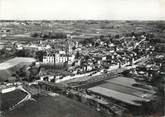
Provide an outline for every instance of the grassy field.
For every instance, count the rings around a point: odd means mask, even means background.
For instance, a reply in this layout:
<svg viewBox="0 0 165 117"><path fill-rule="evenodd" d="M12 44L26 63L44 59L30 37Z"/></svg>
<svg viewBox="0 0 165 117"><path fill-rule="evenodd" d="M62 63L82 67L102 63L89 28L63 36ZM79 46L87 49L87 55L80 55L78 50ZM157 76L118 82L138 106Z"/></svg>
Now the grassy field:
<svg viewBox="0 0 165 117"><path fill-rule="evenodd" d="M20 108L17 108L17 109L10 112L4 115L4 117L109 117L109 116L101 114L89 108L89 107L77 102L62 96L53 97L47 96L38 96L40 97L35 97L36 101L30 101Z"/></svg>
<svg viewBox="0 0 165 117"><path fill-rule="evenodd" d="M3 111L6 111L7 110L16 104L24 98L27 94L24 92L20 90L16 90L11 92L3 94L2 95L1 100L2 98L2 102L1 106Z"/></svg>

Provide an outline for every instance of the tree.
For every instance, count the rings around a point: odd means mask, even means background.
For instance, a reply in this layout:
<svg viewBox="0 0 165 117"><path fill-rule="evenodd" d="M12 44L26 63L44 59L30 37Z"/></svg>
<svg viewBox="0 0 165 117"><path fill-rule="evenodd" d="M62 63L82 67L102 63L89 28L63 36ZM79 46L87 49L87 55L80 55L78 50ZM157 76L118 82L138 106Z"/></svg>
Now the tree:
<svg viewBox="0 0 165 117"><path fill-rule="evenodd" d="M75 57L77 60L80 56L80 54L78 50L75 56Z"/></svg>
<svg viewBox="0 0 165 117"><path fill-rule="evenodd" d="M43 56L47 53L44 51L37 51L36 54L36 58L40 61L44 60L43 59Z"/></svg>
<svg viewBox="0 0 165 117"><path fill-rule="evenodd" d="M36 37L41 36L37 33L33 33L32 32L31 37Z"/></svg>
<svg viewBox="0 0 165 117"><path fill-rule="evenodd" d="M25 57L25 49L21 50L18 50L15 54L17 55L15 56L21 57Z"/></svg>
<svg viewBox="0 0 165 117"><path fill-rule="evenodd" d="M89 55L85 55L84 57L85 61L89 59L90 58Z"/></svg>

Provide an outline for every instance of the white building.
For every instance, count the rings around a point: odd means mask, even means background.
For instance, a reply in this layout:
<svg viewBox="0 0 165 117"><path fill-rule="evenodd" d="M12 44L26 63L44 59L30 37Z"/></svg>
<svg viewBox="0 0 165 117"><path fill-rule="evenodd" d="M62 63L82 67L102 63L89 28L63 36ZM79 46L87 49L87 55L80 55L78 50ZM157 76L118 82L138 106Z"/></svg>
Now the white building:
<svg viewBox="0 0 165 117"><path fill-rule="evenodd" d="M47 64L50 63L54 63L54 56L52 55L45 55L47 56L43 56L43 63Z"/></svg>
<svg viewBox="0 0 165 117"><path fill-rule="evenodd" d="M0 41L0 50L4 48L5 48L5 43Z"/></svg>
<svg viewBox="0 0 165 117"><path fill-rule="evenodd" d="M49 45L43 46L41 45L31 44L29 45L24 45L23 48L28 49L41 50L46 50L51 49L51 46Z"/></svg>
<svg viewBox="0 0 165 117"><path fill-rule="evenodd" d="M74 63L73 62L75 58L75 55L71 55L67 56L68 55L64 54L57 53L53 55L49 55L43 56L43 63L48 64L62 64L68 61L68 64Z"/></svg>

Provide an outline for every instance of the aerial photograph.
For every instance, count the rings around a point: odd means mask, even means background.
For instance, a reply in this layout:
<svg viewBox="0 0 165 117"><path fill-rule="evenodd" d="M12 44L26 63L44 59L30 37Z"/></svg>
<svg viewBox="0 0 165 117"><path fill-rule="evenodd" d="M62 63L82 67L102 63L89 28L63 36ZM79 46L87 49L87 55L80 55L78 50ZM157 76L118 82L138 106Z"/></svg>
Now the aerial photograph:
<svg viewBox="0 0 165 117"><path fill-rule="evenodd" d="M0 117L164 117L165 115L165 11L165 0L0 0Z"/></svg>

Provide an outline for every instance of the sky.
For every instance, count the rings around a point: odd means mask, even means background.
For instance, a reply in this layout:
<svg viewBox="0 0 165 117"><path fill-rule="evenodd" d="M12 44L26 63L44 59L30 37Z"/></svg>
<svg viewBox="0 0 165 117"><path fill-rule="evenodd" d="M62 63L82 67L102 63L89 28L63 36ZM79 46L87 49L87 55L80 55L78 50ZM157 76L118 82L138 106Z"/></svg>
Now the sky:
<svg viewBox="0 0 165 117"><path fill-rule="evenodd" d="M165 20L165 0L0 0L0 19L9 20Z"/></svg>

